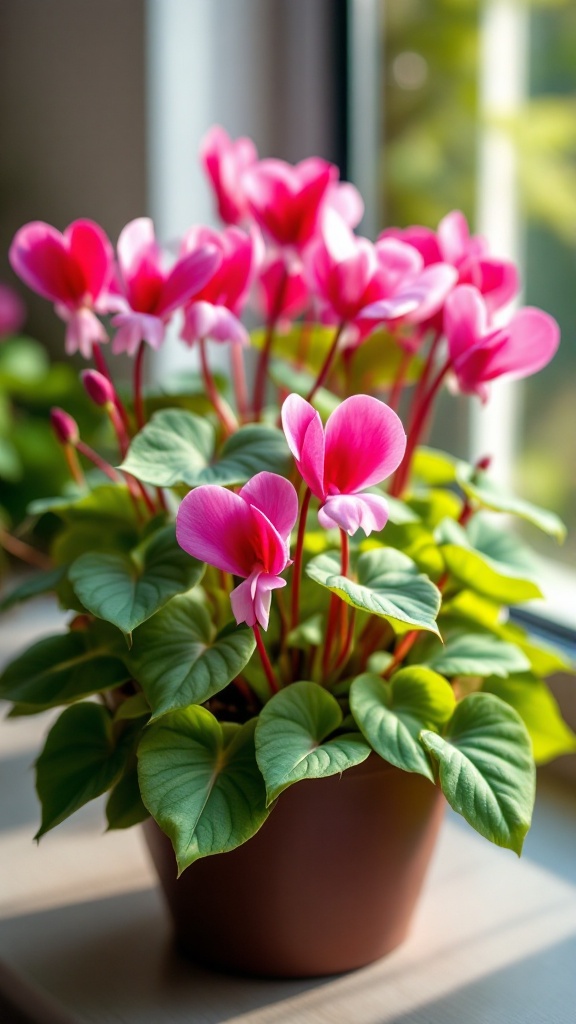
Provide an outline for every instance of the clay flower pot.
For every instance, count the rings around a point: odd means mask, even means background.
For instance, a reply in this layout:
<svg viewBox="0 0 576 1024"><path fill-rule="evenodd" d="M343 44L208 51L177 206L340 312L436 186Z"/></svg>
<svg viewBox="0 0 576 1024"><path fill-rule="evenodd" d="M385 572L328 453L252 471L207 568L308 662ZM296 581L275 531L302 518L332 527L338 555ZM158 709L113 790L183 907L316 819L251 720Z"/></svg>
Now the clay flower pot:
<svg viewBox="0 0 576 1024"><path fill-rule="evenodd" d="M152 821L145 823L145 836L172 914L179 946L195 961L228 971L270 977L300 977L336 974L366 965L396 947L406 935L440 826L444 805L442 793L422 776L401 771L373 755L365 762L339 776L301 782L283 793L266 824L250 841L231 852L207 857L192 864L178 880L171 843Z"/></svg>

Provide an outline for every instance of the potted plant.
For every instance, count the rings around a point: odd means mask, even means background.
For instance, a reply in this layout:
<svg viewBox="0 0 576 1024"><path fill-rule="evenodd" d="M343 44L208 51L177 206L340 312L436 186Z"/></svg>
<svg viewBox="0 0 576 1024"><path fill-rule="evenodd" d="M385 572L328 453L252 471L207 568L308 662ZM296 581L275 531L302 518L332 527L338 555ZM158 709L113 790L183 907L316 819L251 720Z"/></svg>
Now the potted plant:
<svg viewBox="0 0 576 1024"><path fill-rule="evenodd" d="M81 373L87 397L103 411L102 449L88 446L66 410L52 410L52 426L71 473L67 494L32 504L30 517L51 517L50 567L11 590L4 606L53 590L70 615L68 630L37 642L8 665L0 680L0 696L12 703L12 717L63 705L35 765L42 812L39 838L91 799L107 792L106 819L111 830L143 822L183 943L198 959L253 973L287 975L330 973L367 963L398 943L405 933L446 801L486 838L519 854L530 823L537 763L576 748L546 685L546 676L566 666L558 654L535 643L508 616L508 607L540 596L529 554L508 519L517 515L561 540L564 529L556 516L504 492L490 477L490 455L473 465L422 445L443 385L487 402L495 378L533 374L551 359L559 342L557 324L537 308L502 313L519 288L515 266L492 256L456 211L432 229L385 230L375 244L353 233L363 211L360 195L320 158L293 165L258 158L252 143L213 128L200 153L226 227L190 229L173 261L167 263L146 217L126 225L115 251L103 231L91 221L76 221L62 233L39 221L21 228L10 249L12 267L28 285L51 301L66 324L66 349L94 362ZM183 342L197 354L196 368L161 393L143 391L143 361L147 345L161 350L167 326L177 316ZM134 357L133 386L124 393L111 372L104 346ZM265 326L248 333L239 316L253 295ZM229 362L230 374L215 375L210 357L218 347Z"/></svg>

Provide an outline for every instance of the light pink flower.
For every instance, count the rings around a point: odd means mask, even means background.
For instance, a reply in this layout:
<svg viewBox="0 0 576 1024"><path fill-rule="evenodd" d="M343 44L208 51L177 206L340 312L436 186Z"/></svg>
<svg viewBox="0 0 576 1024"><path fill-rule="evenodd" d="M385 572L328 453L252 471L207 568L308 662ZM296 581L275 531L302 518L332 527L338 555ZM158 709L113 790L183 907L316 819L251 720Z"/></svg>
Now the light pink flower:
<svg viewBox="0 0 576 1024"><path fill-rule="evenodd" d="M107 342L108 336L94 312L109 312L110 298L108 291L113 276L113 249L105 233L97 224L88 220L76 220L61 233L44 222L30 222L17 232L10 248L9 257L13 269L31 289L54 303L56 312L67 323L66 350L69 355L79 350L87 359L91 354L93 343Z"/></svg>
<svg viewBox="0 0 576 1024"><path fill-rule="evenodd" d="M551 360L558 347L560 335L558 325L552 317L539 309L524 307L514 314L506 326L495 329L488 328L488 311L484 298L477 289L468 284L457 287L447 299L444 314L444 330L447 338L451 370L455 374L459 390L466 393L479 395L484 402L488 398L488 382L503 376L514 379L523 378L540 370Z"/></svg>
<svg viewBox="0 0 576 1024"><path fill-rule="evenodd" d="M360 339L382 322L402 319L417 322L427 318L441 306L456 277L454 269L443 264L424 269L423 258L413 247L395 239L384 239L373 245L368 239L357 237L334 211L326 211L323 219L321 236L310 247L306 261L312 286L321 298L323 319L355 325Z"/></svg>
<svg viewBox="0 0 576 1024"><path fill-rule="evenodd" d="M259 264L263 256L263 244L260 234L256 228L249 234L235 227L230 227L221 232L205 227L191 228L184 238L180 252L181 258L205 245L214 245L221 252L221 264L204 286L196 293L185 310L185 321L181 337L190 344L201 338L245 344L249 343L249 334L239 318L245 304Z"/></svg>
<svg viewBox="0 0 576 1024"><path fill-rule="evenodd" d="M262 472L253 477L237 494L219 485L202 485L191 491L182 501L176 518L176 534L179 545L194 557L245 580L231 592L232 610L238 624L245 621L250 627L259 624L266 630L268 624L272 590L285 586L287 582L278 575L291 563L289 556L290 535L298 514L298 501L295 489L286 478L267 472Z"/></svg>
<svg viewBox="0 0 576 1024"><path fill-rule="evenodd" d="M161 250L155 238L153 223L149 218L139 218L129 223L121 232L117 248L121 288L125 302L125 309L113 318L112 325L118 329L114 341L114 352L127 352L133 355L141 340L145 340L156 350L164 340L166 325L173 313L204 286L221 263L221 252L215 245L203 245L181 258L169 269L165 269Z"/></svg>
<svg viewBox="0 0 576 1024"><path fill-rule="evenodd" d="M513 262L490 256L488 242L483 237L470 235L466 218L457 209L444 217L439 224L437 233L425 227L414 226L403 229L386 229L379 238L395 237L415 247L421 254L426 266L443 262L453 265L458 273L458 284L473 284L483 295L488 311L492 313L506 304L517 294L519 286L518 273Z"/></svg>
<svg viewBox="0 0 576 1024"><path fill-rule="evenodd" d="M370 396L356 395L344 400L329 417L324 429L318 412L306 401L296 394L290 394L282 406L282 422L287 441L301 475L312 492L322 503L317 517L324 528L340 527L352 536L360 527L368 534L373 530L381 530L387 522L388 512L386 500L380 495L359 493L387 478L401 463L406 447L406 437L400 418L386 404Z"/></svg>
<svg viewBox="0 0 576 1024"><path fill-rule="evenodd" d="M222 127L216 125L211 128L203 138L200 149L200 160L214 190L219 216L224 223L232 225L239 224L246 220L249 215L248 204L243 185L243 176L245 171L257 162L257 152L253 142L249 138L243 137L233 141Z"/></svg>
<svg viewBox="0 0 576 1024"><path fill-rule="evenodd" d="M26 315L24 303L16 291L7 285L0 283L0 339L7 337L18 332L21 328L24 322Z"/></svg>
<svg viewBox="0 0 576 1024"><path fill-rule="evenodd" d="M252 214L266 235L277 245L288 246L300 250L307 245L316 233L324 200L330 185L338 178L338 168L319 158L309 158L295 165L276 159L262 160L252 166L243 177L243 184Z"/></svg>

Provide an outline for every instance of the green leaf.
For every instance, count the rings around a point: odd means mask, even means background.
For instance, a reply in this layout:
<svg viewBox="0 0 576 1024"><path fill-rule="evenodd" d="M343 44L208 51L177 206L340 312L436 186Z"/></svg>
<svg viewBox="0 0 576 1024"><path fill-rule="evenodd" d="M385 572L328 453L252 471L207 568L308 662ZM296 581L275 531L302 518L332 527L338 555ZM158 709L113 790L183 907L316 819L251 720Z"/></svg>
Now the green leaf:
<svg viewBox="0 0 576 1024"><path fill-rule="evenodd" d="M517 712L498 698L488 693L475 693L464 698L457 706L444 737L425 729L421 735L422 743L438 763L440 785L451 807L463 816L479 833L498 845L511 849L520 855L525 836L530 826L535 790L535 772L530 739L525 726Z"/></svg>
<svg viewBox="0 0 576 1024"><path fill-rule="evenodd" d="M428 630L438 634L436 619L441 603L441 594L427 576L418 573L416 565L404 554L392 548L381 548L364 552L359 556L357 564L358 582L341 575L338 554L328 553L311 560L306 567L306 573L311 579L335 593L350 605L385 618L393 623L409 624L410 628Z"/></svg>
<svg viewBox="0 0 576 1024"><path fill-rule="evenodd" d="M116 709L114 715L114 721L128 721L150 716L150 707L143 693L137 692L123 700Z"/></svg>
<svg viewBox="0 0 576 1024"><path fill-rule="evenodd" d="M254 741L255 719L250 721L227 736L220 723L204 708L194 706L169 714L146 730L138 749L138 773L142 799L160 827L172 840L180 873L200 857L232 850L252 837L267 819L264 782L255 760Z"/></svg>
<svg viewBox="0 0 576 1024"><path fill-rule="evenodd" d="M168 712L204 702L228 685L243 669L256 649L253 631L245 628L236 628L216 636L208 611L192 596L185 594L174 598L158 613L135 632L129 663L135 677L141 685L152 709L154 719Z"/></svg>
<svg viewBox="0 0 576 1024"><path fill-rule="evenodd" d="M513 707L522 718L528 730L532 742L534 757L537 764L544 764L560 755L576 752L576 735L563 720L557 703L546 684L531 673L525 673L512 676L504 680L492 677L483 682L483 691L494 694Z"/></svg>
<svg viewBox="0 0 576 1024"><path fill-rule="evenodd" d="M127 487L123 484L107 484L96 486L86 494L40 499L30 504L27 511L31 515L40 515L46 512L53 512L69 523L90 521L94 522L105 523L107 528L112 524L128 525L133 528L137 527L136 513Z"/></svg>
<svg viewBox="0 0 576 1024"><path fill-rule="evenodd" d="M508 493L497 483L489 478L486 473L479 472L476 468L461 462L457 468L457 480L460 486L467 496L473 499L485 508L492 510L516 515L528 521L561 542L565 539L566 528L558 516L554 513Z"/></svg>
<svg viewBox="0 0 576 1024"><path fill-rule="evenodd" d="M456 481L458 468L465 465L443 451L423 446L416 448L412 466L412 474L414 478L432 487L446 486Z"/></svg>
<svg viewBox="0 0 576 1024"><path fill-rule="evenodd" d="M42 824L35 838L39 838L91 800L99 796L112 786L122 771L127 755L128 734L117 744L114 738L111 713L100 704L84 703L67 708L60 716L48 734L45 746L36 763L36 787L42 807Z"/></svg>
<svg viewBox="0 0 576 1024"><path fill-rule="evenodd" d="M405 353L394 336L382 329L373 332L354 352L350 359L348 387L352 393L370 393L377 389L387 387L394 383L404 361ZM419 379L424 364L422 358L416 354L406 370L404 377L405 383L413 383Z"/></svg>
<svg viewBox="0 0 576 1024"><path fill-rule="evenodd" d="M141 798L137 770L137 761L133 759L126 770L112 790L106 804L106 816L109 830L126 829L147 819L150 815Z"/></svg>
<svg viewBox="0 0 576 1024"><path fill-rule="evenodd" d="M162 607L174 596L191 588L200 580L204 570L204 564L190 557L177 543L173 526L168 526L158 532L128 555L109 553L87 553L76 560L69 569L69 578L79 599L92 614L111 622L127 635Z"/></svg>
<svg viewBox="0 0 576 1024"><path fill-rule="evenodd" d="M264 470L282 473L288 464L289 454L283 433L276 428L264 425L252 425L241 428L227 439L215 461L215 431L210 422L183 409L165 409L156 413L134 439L121 468L145 482L159 486L171 486L180 482L192 487L204 484L234 485L244 483L254 474Z"/></svg>
<svg viewBox="0 0 576 1024"><path fill-rule="evenodd" d="M60 566L52 570L41 572L27 578L0 600L0 611L4 611L17 604L46 593L55 590L66 575L67 566Z"/></svg>
<svg viewBox="0 0 576 1024"><path fill-rule="evenodd" d="M12 483L21 480L23 475L23 465L17 449L8 438L0 436L0 477Z"/></svg>
<svg viewBox="0 0 576 1024"><path fill-rule="evenodd" d="M524 671L529 668L529 661L522 651L514 644L508 643L489 633L471 632L444 633L445 646L440 650L436 645L436 650L426 657L419 656L419 661L445 676L452 677L461 675L487 677L491 675L505 677L511 673Z"/></svg>
<svg viewBox="0 0 576 1024"><path fill-rule="evenodd" d="M404 770L421 774L435 781L427 754L421 745L419 737L422 729L441 726L451 715L455 704L455 698L452 689L443 677L426 667L412 666L399 670L388 683L380 677L369 673L362 674L353 681L350 690L350 705L353 716L363 734L376 752L387 761Z"/></svg>
<svg viewBox="0 0 576 1024"><path fill-rule="evenodd" d="M52 636L36 642L22 654L9 663L0 677L0 698L28 705L38 711L63 704L119 686L130 677L124 663L112 653L111 645L94 630Z"/></svg>
<svg viewBox="0 0 576 1024"><path fill-rule="evenodd" d="M321 368L334 340L335 332L337 328L316 323L294 324L286 333L275 332L272 348L273 355L283 357L288 363L306 367L314 372L315 377ZM251 333L251 343L254 348L261 350L267 342L267 328L258 328Z"/></svg>
<svg viewBox="0 0 576 1024"><path fill-rule="evenodd" d="M475 525L480 517L472 521L468 533L453 521L445 520L438 529L437 537L447 570L464 586L493 600L507 605L543 596L539 586L525 575L526 571L530 573L532 566L525 557L525 547L513 537L484 523L480 526Z"/></svg>
<svg viewBox="0 0 576 1024"><path fill-rule="evenodd" d="M325 618L320 614L315 614L305 620L289 632L286 639L287 646L306 650L310 646L314 647L320 646L324 640Z"/></svg>
<svg viewBox="0 0 576 1024"><path fill-rule="evenodd" d="M342 725L343 715L337 700L321 686L313 682L299 681L280 691L262 709L257 722L255 737L257 762L266 784L267 802L272 803L286 788L304 779L321 778L339 773L365 760L370 755L370 747L358 733L349 733L326 739Z"/></svg>

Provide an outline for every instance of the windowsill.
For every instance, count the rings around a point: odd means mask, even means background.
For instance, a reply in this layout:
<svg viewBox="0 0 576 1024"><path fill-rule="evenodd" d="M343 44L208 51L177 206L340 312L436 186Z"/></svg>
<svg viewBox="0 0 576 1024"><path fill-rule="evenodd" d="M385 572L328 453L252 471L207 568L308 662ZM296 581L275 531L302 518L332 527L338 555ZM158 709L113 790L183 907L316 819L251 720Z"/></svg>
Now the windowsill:
<svg viewBox="0 0 576 1024"><path fill-rule="evenodd" d="M32 841L38 818L30 767L47 724L46 716L0 722L0 984L0 1010L7 994L29 1006L28 1016L12 1018L38 1024L111 1023L133 1024L234 1022L252 1024L332 1021L359 1024L444 1024L448 1020L505 1024L516 1018L526 1024L562 1024L573 1015L576 987L573 967L576 950L576 791L546 773L541 777L534 824L521 859L488 843L449 813L410 935L404 945L383 960L358 972L328 980L284 982L243 980L211 974L181 960L171 945L167 918L137 829L103 835L102 807L98 801L45 837L38 848ZM42 615L39 601L36 624L14 612L4 623L12 649L58 623L54 611Z"/></svg>

